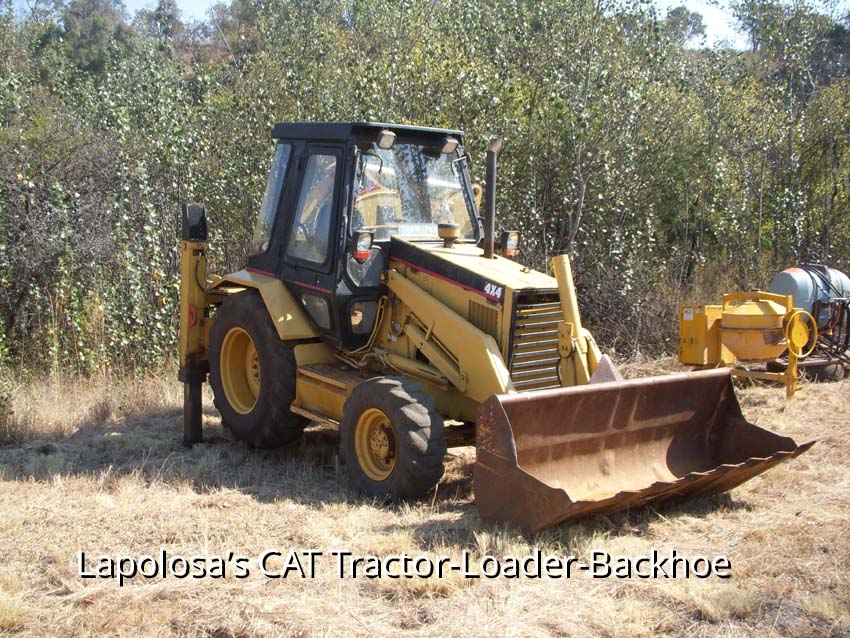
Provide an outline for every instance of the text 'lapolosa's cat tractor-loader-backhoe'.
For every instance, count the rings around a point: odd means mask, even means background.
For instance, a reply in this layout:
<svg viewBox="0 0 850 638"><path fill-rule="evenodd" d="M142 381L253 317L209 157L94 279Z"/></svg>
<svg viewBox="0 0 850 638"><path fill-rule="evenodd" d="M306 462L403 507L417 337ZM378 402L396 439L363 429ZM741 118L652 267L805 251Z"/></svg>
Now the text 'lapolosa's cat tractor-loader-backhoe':
<svg viewBox="0 0 850 638"><path fill-rule="evenodd" d="M180 317L180 378L185 384L184 443L201 441L201 385L208 378L224 425L235 438L261 448L294 442L311 420L339 427L339 458L353 487L368 495L416 499L435 487L443 474L446 446L475 445L477 455L473 473L475 500L483 520L510 521L531 532L583 516L681 496L722 492L809 448L749 423L742 415L728 369L625 380L582 326L568 256L552 258L554 278L516 262L518 232L495 233L495 173L500 141L488 149L484 221L477 212L482 190L470 180L461 131L362 123L283 123L274 127L275 156L245 269L207 279L207 233L203 205L185 205L183 214Z"/></svg>

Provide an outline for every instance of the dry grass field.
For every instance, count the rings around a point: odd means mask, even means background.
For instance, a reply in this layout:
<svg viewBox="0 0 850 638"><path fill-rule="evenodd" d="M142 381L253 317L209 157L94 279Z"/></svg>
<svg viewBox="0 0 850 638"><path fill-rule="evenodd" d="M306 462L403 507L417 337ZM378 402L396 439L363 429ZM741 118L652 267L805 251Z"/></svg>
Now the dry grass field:
<svg viewBox="0 0 850 638"><path fill-rule="evenodd" d="M180 446L181 388L169 375L161 378L72 381L23 387L13 398L20 440L0 447L0 636L208 636L216 638L266 636L659 636L706 637L754 636L823 637L850 634L850 382L806 385L787 406L780 388L756 387L738 390L749 419L800 441L818 439L813 450L726 494L657 509L643 508L525 536L516 529L490 526L480 521L471 498L471 450L455 451L435 497L427 503L389 505L367 500L348 490L337 464L332 433L312 430L294 448L262 453L232 442L220 426L217 413L207 404L204 443L189 451ZM80 549L89 557L156 554L164 547L170 555L211 557L232 552L255 560L265 549L344 549L359 554L473 555L525 555L538 546L546 553L588 555L592 548L629 556L673 548L681 555L727 555L733 564L731 579L592 579L584 573L569 579L466 580L457 575L441 579L338 579L332 560L319 559L314 579L264 577L252 561L249 577L240 579L230 570L225 578L186 579L137 577L120 587L116 579L81 579L77 563ZM631 369L632 375L659 369L658 363Z"/></svg>

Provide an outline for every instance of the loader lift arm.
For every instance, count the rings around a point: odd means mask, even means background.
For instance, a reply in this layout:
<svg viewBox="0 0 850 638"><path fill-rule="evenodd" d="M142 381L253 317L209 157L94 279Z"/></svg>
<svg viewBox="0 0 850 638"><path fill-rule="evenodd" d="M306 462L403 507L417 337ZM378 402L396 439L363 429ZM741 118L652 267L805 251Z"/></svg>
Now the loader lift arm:
<svg viewBox="0 0 850 638"><path fill-rule="evenodd" d="M493 394L501 394L514 391L509 374L495 340L433 297L396 270L389 270L388 287L410 310L411 314L403 328L414 344L429 360L458 390L465 393L476 402L480 403Z"/></svg>

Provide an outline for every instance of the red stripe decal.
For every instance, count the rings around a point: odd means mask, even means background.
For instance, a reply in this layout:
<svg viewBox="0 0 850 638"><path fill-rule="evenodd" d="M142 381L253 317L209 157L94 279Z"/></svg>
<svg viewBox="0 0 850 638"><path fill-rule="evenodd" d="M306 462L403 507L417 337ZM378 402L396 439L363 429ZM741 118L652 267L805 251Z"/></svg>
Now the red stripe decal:
<svg viewBox="0 0 850 638"><path fill-rule="evenodd" d="M326 294L331 294L332 291L327 289L301 282L293 281L293 283L298 286Z"/></svg>
<svg viewBox="0 0 850 638"><path fill-rule="evenodd" d="M501 298L490 295L480 290L471 287L419 266L411 263L398 257L392 256L390 261L397 261L413 269L424 273L446 282L460 287L465 290L478 294L492 301L501 302Z"/></svg>
<svg viewBox="0 0 850 638"><path fill-rule="evenodd" d="M251 267L246 267L247 271L272 277L275 277L275 274L270 272L258 269Z"/></svg>

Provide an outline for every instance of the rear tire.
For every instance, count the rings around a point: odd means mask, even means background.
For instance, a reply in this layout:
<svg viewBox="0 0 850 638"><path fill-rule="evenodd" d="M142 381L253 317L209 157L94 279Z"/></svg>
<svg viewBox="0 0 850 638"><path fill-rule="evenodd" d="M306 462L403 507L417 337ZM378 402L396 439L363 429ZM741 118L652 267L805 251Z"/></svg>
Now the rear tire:
<svg viewBox="0 0 850 638"><path fill-rule="evenodd" d="M245 291L227 298L217 311L210 337L210 383L214 396L214 402L222 417L222 423L236 439L261 448L274 448L293 442L300 437L307 422L305 418L290 412L290 406L295 397L296 363L292 346L279 338L263 301L255 291Z"/></svg>
<svg viewBox="0 0 850 638"><path fill-rule="evenodd" d="M417 498L424 496L438 483L444 472L444 458L447 447L442 435L443 421L434 408L433 400L422 392L420 385L400 377L380 377L361 382L346 401L340 426L340 460L353 487L366 495L396 499Z"/></svg>

